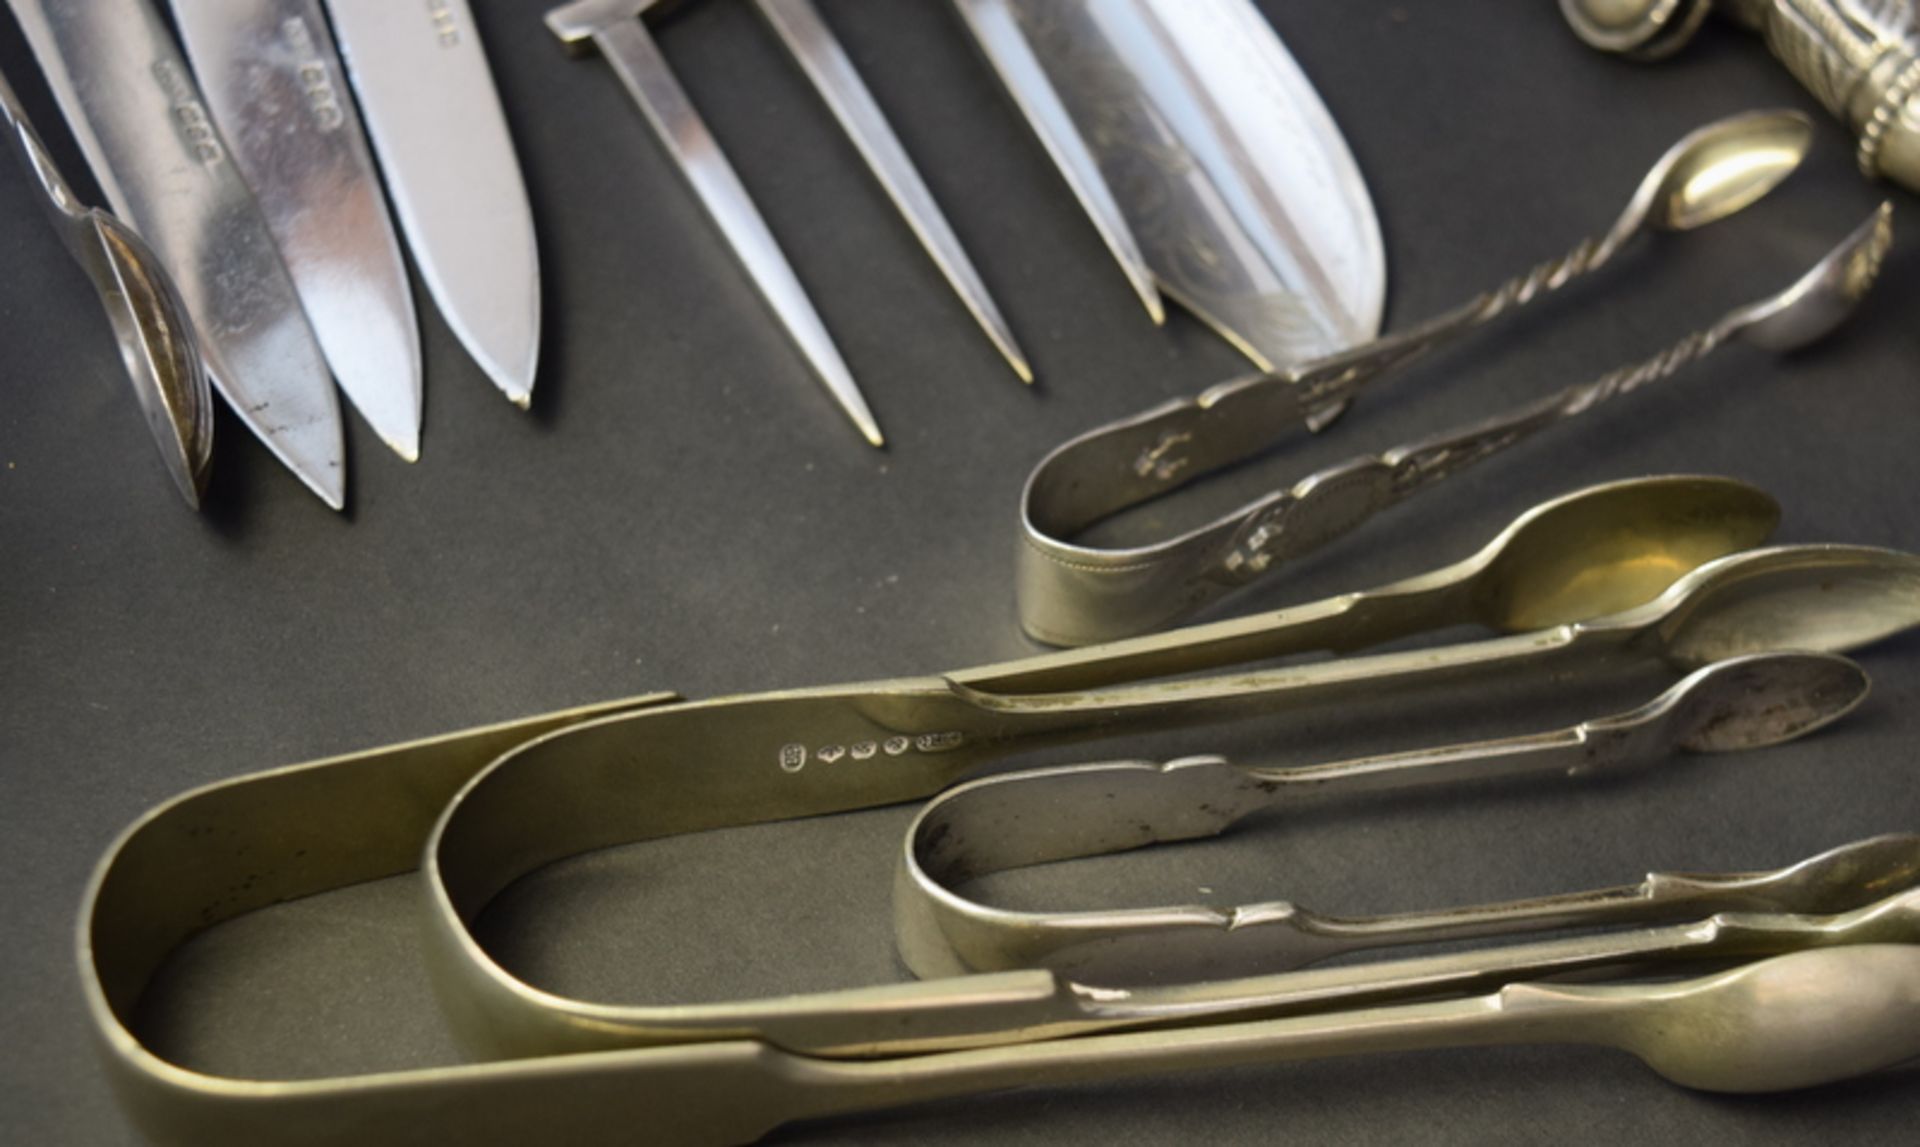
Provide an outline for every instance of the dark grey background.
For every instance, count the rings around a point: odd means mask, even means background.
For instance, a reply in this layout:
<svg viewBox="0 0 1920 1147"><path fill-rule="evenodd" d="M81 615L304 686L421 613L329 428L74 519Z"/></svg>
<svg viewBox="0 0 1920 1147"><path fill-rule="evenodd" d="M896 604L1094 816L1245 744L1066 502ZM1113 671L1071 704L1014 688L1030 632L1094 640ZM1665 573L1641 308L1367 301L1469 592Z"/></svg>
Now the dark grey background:
<svg viewBox="0 0 1920 1147"><path fill-rule="evenodd" d="M822 1L1033 359L1042 385L1019 387L952 297L773 38L743 2L693 4L658 28L660 41L788 252L891 437L885 454L864 447L796 360L604 65L569 60L540 26L541 0L476 3L540 225L548 333L533 413L500 400L421 296L429 392L423 461L410 468L351 425L349 512L329 514L224 414L206 512L184 511L155 461L94 300L16 173L0 180L0 785L0 1142L134 1142L97 1069L72 966L73 913L91 865L115 832L147 807L188 787L274 765L563 706L667 687L694 696L922 672L1021 654L1009 579L1016 491L1033 460L1067 435L1245 369L1230 351L1183 314L1154 330L944 4ZM1340 121L1371 184L1390 255L1389 328L1415 321L1605 226L1654 157L1691 126L1757 104L1815 107L1753 39L1713 25L1678 61L1642 68L1589 53L1547 5L1318 2L1262 5ZM1917 826L1907 710L1920 700L1920 643L1906 638L1867 653L1877 694L1856 718L1807 742L1742 759L1679 760L1643 778L1571 791L1549 784L1343 806L1272 821L1228 841L1007 879L994 895L1024 905L1289 897L1332 912L1401 909L1620 883L1649 868L1768 868L1866 834ZM1228 607L1238 612L1381 582L1462 555L1535 500L1598 480L1687 469L1760 482L1785 502L1784 539L1918 545L1916 246L1897 245L1880 290L1841 338L1783 363L1742 347L1449 484ZM1362 1141L1912 1139L1913 1070L1789 1097L1729 1099L1681 1092L1616 1052L1520 1048L1236 1070L999 1096L783 1133L792 1142ZM894 979L884 899L904 808L613 851L558 866L509 893L485 924L503 958L543 986L609 1000L711 999ZM1808 167L1763 205L1704 232L1650 242L1608 275L1371 395L1345 423L1217 486L1213 504L1601 371L1790 280L1888 194L1912 217L1915 198L1859 179L1844 132L1824 118ZM410 888L400 880L318 898L226 925L189 948L157 989L146 1032L161 1050L212 1071L315 1076L454 1060L414 965ZM1367 745L1547 726L1643 699L1666 678L1546 686L1484 706L1473 693L1354 720L1081 750L1074 758L1238 748L1252 759L1310 761ZM71 175L81 166L11 21L0 17L0 61Z"/></svg>

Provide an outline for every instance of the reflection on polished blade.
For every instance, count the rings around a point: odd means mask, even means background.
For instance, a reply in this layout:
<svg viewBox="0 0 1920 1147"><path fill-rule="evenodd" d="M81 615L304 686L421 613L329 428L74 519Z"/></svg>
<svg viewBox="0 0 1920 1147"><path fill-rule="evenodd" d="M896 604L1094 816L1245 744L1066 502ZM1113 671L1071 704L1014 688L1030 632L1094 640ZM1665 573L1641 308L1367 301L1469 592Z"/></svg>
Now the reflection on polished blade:
<svg viewBox="0 0 1920 1147"><path fill-rule="evenodd" d="M529 203L500 102L466 0L397 3L387 0L327 0L329 13L399 220L420 273L446 321L471 356L513 403L529 407L539 352L541 317L538 259Z"/></svg>
<svg viewBox="0 0 1920 1147"><path fill-rule="evenodd" d="M318 0L171 0L175 18L214 117L262 210L335 377L380 438L409 462L417 458L422 402L420 349L411 291L367 147Z"/></svg>
<svg viewBox="0 0 1920 1147"><path fill-rule="evenodd" d="M88 164L115 213L139 230L172 274L200 337L210 377L243 422L311 489L335 510L344 506L345 479L339 403L324 359L264 220L211 123L188 69L155 11L142 0L89 0L85 4L9 0Z"/></svg>
<svg viewBox="0 0 1920 1147"><path fill-rule="evenodd" d="M1377 333L1384 303L1385 263L1379 228L1363 179L1331 116L1261 15L1242 0L1197 3L1166 0L1012 0L1022 29L1087 144L1162 290L1186 306L1267 371L1365 342Z"/></svg>

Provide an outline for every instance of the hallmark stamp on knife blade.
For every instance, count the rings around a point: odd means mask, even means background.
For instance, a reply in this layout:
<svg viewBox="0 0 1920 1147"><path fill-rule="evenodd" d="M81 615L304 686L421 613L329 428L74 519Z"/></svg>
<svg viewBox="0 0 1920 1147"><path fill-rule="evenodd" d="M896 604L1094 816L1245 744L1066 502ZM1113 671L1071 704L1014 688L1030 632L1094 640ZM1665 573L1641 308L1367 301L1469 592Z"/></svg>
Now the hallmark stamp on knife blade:
<svg viewBox="0 0 1920 1147"><path fill-rule="evenodd" d="M327 133L337 130L345 123L345 115L328 68L315 43L307 22L299 15L287 19L281 26L284 41L296 60L295 75L305 97L309 111L318 130Z"/></svg>
<svg viewBox="0 0 1920 1147"><path fill-rule="evenodd" d="M451 0L426 0L426 6L433 25L438 43L443 48L451 48L459 46L462 38L458 21Z"/></svg>
<svg viewBox="0 0 1920 1147"><path fill-rule="evenodd" d="M224 147L193 82L178 62L163 58L152 65L152 72L171 104L171 110L184 142L203 166L213 166L225 160Z"/></svg>

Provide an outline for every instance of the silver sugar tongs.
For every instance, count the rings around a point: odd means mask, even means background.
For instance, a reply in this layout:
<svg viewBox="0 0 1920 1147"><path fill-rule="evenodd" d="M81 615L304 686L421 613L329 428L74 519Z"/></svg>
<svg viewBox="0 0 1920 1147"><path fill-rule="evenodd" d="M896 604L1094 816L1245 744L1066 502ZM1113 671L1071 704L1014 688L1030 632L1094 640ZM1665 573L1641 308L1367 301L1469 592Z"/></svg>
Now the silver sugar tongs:
<svg viewBox="0 0 1920 1147"><path fill-rule="evenodd" d="M1859 887L1878 888L1887 871L1920 880L1920 837L1832 855L1775 873L1707 878L1655 875L1636 887L1442 911L1359 917L1330 917L1282 900L1221 909L1198 905L1054 912L1014 911L981 904L958 891L965 881L1008 869L1219 835L1257 811L1361 791L1392 790L1521 775L1607 776L1649 766L1673 749L1716 754L1778 744L1815 730L1851 711L1867 694L1869 682L1861 668L1841 656L1771 652L1731 658L1700 668L1642 707L1556 731L1295 768L1244 768L1212 755L1166 763L1128 762L1066 766L990 776L949 789L925 805L909 830L895 885L896 938L907 965L922 978L1038 967L1102 983L1163 983L1184 978L1220 979L1298 967L1352 951L1557 928L1656 922L1708 910L1829 911L1857 906Z"/></svg>
<svg viewBox="0 0 1920 1147"><path fill-rule="evenodd" d="M1254 377L1221 384L1194 399L1176 400L1089 431L1057 447L1035 466L1022 493L1016 583L1021 625L1030 635L1054 645L1078 645L1129 637L1165 626L1358 527L1370 518L1459 471L1612 400L1663 379L1734 340L1779 353L1810 345L1836 328L1870 289L1891 241L1889 207L1885 204L1788 288L1734 310L1647 358L1480 421L1327 466L1185 533L1146 544L1118 547L1079 539L1094 524L1268 450L1278 432L1346 399L1383 367L1419 352L1420 343L1395 349L1392 338L1286 375Z"/></svg>

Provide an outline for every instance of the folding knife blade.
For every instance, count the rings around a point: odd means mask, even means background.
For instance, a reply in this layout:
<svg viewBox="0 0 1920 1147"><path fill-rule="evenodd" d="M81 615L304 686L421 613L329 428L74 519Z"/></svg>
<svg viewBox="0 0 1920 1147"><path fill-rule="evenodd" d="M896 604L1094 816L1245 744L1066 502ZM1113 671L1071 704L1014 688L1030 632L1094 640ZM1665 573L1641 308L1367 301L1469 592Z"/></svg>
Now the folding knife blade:
<svg viewBox="0 0 1920 1147"><path fill-rule="evenodd" d="M1366 341L1377 333L1384 304L1386 270L1378 222L1360 172L1328 111L1263 17L1245 0L1010 0L1026 37L1090 148L1163 290L1212 325L1264 369L1274 369Z"/></svg>
<svg viewBox="0 0 1920 1147"><path fill-rule="evenodd" d="M177 26L218 127L262 210L337 382L383 440L409 462L418 457L422 396L419 332L403 262L342 69L317 0L171 0Z"/></svg>
<svg viewBox="0 0 1920 1147"><path fill-rule="evenodd" d="M524 408L530 405L539 351L541 313L537 247L525 185L492 77L466 0L327 0L327 9L402 231L430 293L462 345L510 400Z"/></svg>
<svg viewBox="0 0 1920 1147"><path fill-rule="evenodd" d="M1020 29L1008 0L953 0L982 51L1133 288L1155 325L1165 324L1165 309L1156 281L1100 171L1098 162L1087 146Z"/></svg>
<svg viewBox="0 0 1920 1147"><path fill-rule="evenodd" d="M340 412L331 377L269 230L227 149L175 44L146 0L9 0L66 120L114 212L137 229L164 262L189 308L212 380L245 424L317 495L336 510L344 505L345 478Z"/></svg>

